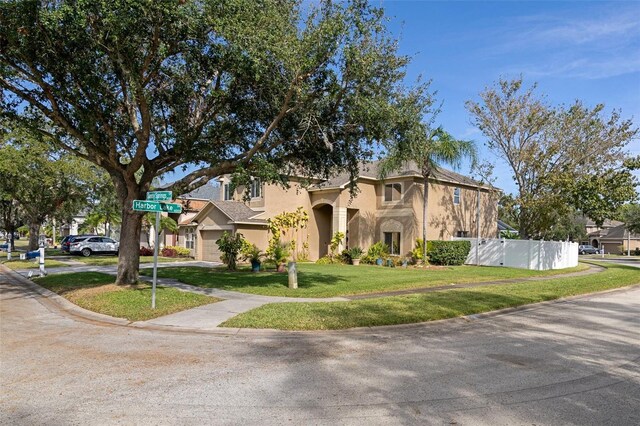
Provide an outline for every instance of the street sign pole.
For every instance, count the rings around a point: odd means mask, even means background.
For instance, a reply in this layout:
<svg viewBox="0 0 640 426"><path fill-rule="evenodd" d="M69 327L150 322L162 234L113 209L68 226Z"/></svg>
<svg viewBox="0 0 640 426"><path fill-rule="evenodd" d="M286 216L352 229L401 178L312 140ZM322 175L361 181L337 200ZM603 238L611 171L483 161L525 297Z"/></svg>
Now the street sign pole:
<svg viewBox="0 0 640 426"><path fill-rule="evenodd" d="M154 232L155 232L154 255L153 276L152 285L152 309L155 309L156 305L156 295L157 273L157 266L159 242L160 213L156 211L155 216L156 216L155 221L155 227Z"/></svg>

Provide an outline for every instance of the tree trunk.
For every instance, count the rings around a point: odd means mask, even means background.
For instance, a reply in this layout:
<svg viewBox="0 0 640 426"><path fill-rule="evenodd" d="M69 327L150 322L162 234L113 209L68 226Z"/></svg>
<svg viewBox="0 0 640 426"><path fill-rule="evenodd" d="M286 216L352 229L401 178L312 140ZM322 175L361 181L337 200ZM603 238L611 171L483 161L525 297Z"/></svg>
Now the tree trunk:
<svg viewBox="0 0 640 426"><path fill-rule="evenodd" d="M39 248L38 242L40 229L41 227L41 223L37 221L33 221L29 223L29 243L28 250L31 251L35 250Z"/></svg>
<svg viewBox="0 0 640 426"><path fill-rule="evenodd" d="M139 244L142 216L133 212L131 207L133 200L127 208L126 204L123 210L120 239L117 278L116 283L126 285L134 284L138 281L140 244Z"/></svg>
<svg viewBox="0 0 640 426"><path fill-rule="evenodd" d="M117 194L122 207L122 219L120 237L118 266L116 284L123 285L128 285L137 284L139 272L140 235L143 215L142 212L137 212L133 211L133 201L137 199L143 199L149 187L150 182L143 182L137 183L135 176L112 175Z"/></svg>
<svg viewBox="0 0 640 426"><path fill-rule="evenodd" d="M422 225L423 247L423 263L426 264L427 262L427 217L428 195L428 176L425 176L423 183L423 210Z"/></svg>

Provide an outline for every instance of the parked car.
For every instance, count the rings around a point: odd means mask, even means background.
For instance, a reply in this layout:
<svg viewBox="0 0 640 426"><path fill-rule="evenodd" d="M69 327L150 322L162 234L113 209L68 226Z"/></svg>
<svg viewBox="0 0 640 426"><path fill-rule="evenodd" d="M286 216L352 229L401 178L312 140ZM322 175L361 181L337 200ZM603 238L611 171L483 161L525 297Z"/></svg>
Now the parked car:
<svg viewBox="0 0 640 426"><path fill-rule="evenodd" d="M64 251L69 252L70 243L76 239L77 238L93 236L98 236L94 234L83 234L81 235L72 235L66 236L62 239L61 244L61 250Z"/></svg>
<svg viewBox="0 0 640 426"><path fill-rule="evenodd" d="M80 254L86 257L90 256L93 254L113 254L118 255L119 249L119 242L107 237L93 236L89 236L87 237L75 237L70 243L69 250L71 254Z"/></svg>
<svg viewBox="0 0 640 426"><path fill-rule="evenodd" d="M579 254L583 255L586 254L598 254L599 250L591 245L579 245L578 248Z"/></svg>

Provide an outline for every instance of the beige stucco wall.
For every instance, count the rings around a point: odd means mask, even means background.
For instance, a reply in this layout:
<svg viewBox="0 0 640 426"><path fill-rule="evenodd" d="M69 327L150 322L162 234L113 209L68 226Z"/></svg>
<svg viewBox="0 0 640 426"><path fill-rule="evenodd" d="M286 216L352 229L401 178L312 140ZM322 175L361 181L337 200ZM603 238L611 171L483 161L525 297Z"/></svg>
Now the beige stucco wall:
<svg viewBox="0 0 640 426"><path fill-rule="evenodd" d="M266 226L240 225L236 225L236 232L241 233L246 240L250 243L254 244L263 252L266 250L268 242L268 232Z"/></svg>
<svg viewBox="0 0 640 426"><path fill-rule="evenodd" d="M347 188L308 192L294 181L289 189L273 185L263 185L263 198L251 200L248 205L252 208L263 213L257 218L267 219L285 211L291 212L301 205L310 216L307 230L298 236L298 248L307 240L309 244L310 259L314 260L326 254L332 231L333 223L331 217L336 208L346 209L349 247L359 246L366 250L371 244L383 240L383 232L401 232L402 244L400 252L404 255L413 249L416 239L422 236L422 201L423 193L421 179L412 177L399 177L382 182L366 179L359 180L359 194L352 199ZM477 188L443 182L430 182L427 227L427 238L449 240L459 231L468 231L470 237L476 237L476 208ZM497 195L481 188L481 237L495 237L497 230ZM394 202L384 202L384 184L399 182L403 187L401 200ZM266 249L268 236L251 233L259 248ZM228 220L219 216L208 215L206 223L210 225ZM456 205L453 200L455 186L461 187L460 204ZM242 200L243 188L236 188L234 199Z"/></svg>

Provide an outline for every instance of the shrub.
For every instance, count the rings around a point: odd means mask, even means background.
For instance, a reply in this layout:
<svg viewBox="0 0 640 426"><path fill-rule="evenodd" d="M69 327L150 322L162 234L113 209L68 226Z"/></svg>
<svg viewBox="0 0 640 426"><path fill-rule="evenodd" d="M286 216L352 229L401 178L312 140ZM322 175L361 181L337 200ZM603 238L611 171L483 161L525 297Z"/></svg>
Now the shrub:
<svg viewBox="0 0 640 426"><path fill-rule="evenodd" d="M378 242L369 247L366 255L361 258L362 263L375 264L377 259L380 258L384 259L384 258L388 257L389 251L389 247L385 244L381 242Z"/></svg>
<svg viewBox="0 0 640 426"><path fill-rule="evenodd" d="M636 256L640 256L640 247L636 247L635 250L635 254Z"/></svg>
<svg viewBox="0 0 640 426"><path fill-rule="evenodd" d="M428 252L428 255L430 262L436 265L463 265L471 249L471 245L470 241L429 241L427 246L428 248L431 242L431 248Z"/></svg>
<svg viewBox="0 0 640 426"><path fill-rule="evenodd" d="M417 263L422 260L423 256L423 240L421 239L416 239L416 244L414 248L411 252L411 254L413 262ZM432 241L427 241L427 254L432 248Z"/></svg>
<svg viewBox="0 0 640 426"><path fill-rule="evenodd" d="M166 257L177 257L178 255L177 251L173 248L168 246L169 247L164 247L161 251L161 256Z"/></svg>
<svg viewBox="0 0 640 426"><path fill-rule="evenodd" d="M221 259L227 264L227 268L232 271L236 271L236 264L238 255L240 251L245 244L245 241L241 233L237 233L232 235L225 231L220 239L216 240L216 243L222 253Z"/></svg>
<svg viewBox="0 0 640 426"><path fill-rule="evenodd" d="M334 259L329 256L324 256L320 258L314 263L321 265L325 265L334 263Z"/></svg>
<svg viewBox="0 0 640 426"><path fill-rule="evenodd" d="M165 246L167 247L163 248L161 252L162 256L169 257L185 257L190 255L190 250L184 247L174 246ZM164 253L169 253L167 254Z"/></svg>
<svg viewBox="0 0 640 426"><path fill-rule="evenodd" d="M154 250L148 247L140 247L140 251L139 252L140 256L153 256L154 252Z"/></svg>
<svg viewBox="0 0 640 426"><path fill-rule="evenodd" d="M290 254L290 247L288 243L283 243L278 240L272 240L268 248L266 253L268 261L273 263L277 266L286 262Z"/></svg>

